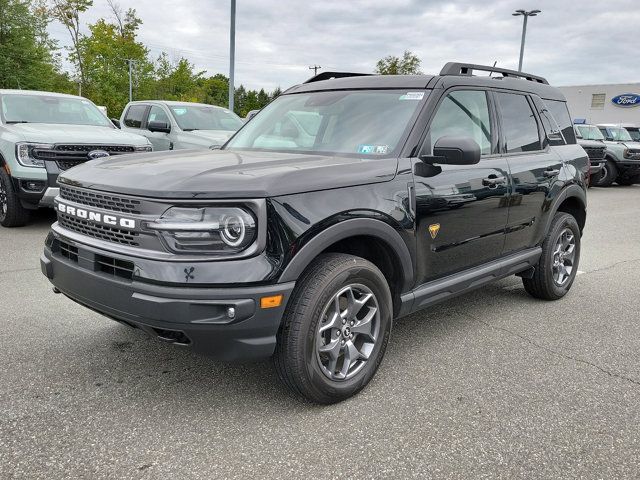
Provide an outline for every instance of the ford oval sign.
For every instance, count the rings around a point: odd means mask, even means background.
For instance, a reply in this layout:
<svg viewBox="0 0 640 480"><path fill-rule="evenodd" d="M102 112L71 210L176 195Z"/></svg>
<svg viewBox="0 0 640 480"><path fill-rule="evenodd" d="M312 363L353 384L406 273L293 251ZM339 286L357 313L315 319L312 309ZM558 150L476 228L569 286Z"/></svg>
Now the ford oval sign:
<svg viewBox="0 0 640 480"><path fill-rule="evenodd" d="M640 105L640 95L638 94L626 93L628 94L623 94L613 97L611 101L616 105L622 107L632 107Z"/></svg>
<svg viewBox="0 0 640 480"><path fill-rule="evenodd" d="M108 152L104 150L91 150L87 155L88 159L93 160L101 158L110 156L109 152Z"/></svg>

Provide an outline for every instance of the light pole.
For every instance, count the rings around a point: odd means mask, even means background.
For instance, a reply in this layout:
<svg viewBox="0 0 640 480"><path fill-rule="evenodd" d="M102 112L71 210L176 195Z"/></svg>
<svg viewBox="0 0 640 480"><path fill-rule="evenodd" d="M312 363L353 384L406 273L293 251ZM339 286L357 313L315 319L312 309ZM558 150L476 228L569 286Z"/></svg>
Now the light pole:
<svg viewBox="0 0 640 480"><path fill-rule="evenodd" d="M516 16L523 16L523 24L521 44L519 60L518 71L522 71L523 56L525 43L526 31L528 17L538 16L536 15L542 12L540 10L536 10L526 11L521 9L516 11L511 15Z"/></svg>
<svg viewBox="0 0 640 480"><path fill-rule="evenodd" d="M236 0L231 0L230 29L230 56L229 79L229 101L228 99L229 110L234 111L234 74L235 52L235 29L236 7Z"/></svg>

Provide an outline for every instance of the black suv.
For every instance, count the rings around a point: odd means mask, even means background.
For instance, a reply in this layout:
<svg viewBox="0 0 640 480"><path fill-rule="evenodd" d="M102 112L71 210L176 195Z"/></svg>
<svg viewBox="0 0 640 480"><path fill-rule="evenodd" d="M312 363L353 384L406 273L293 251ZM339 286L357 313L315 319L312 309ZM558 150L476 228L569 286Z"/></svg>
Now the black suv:
<svg viewBox="0 0 640 480"><path fill-rule="evenodd" d="M537 299L557 300L568 292L576 276L586 215L586 176L590 167L584 151L577 143L563 94L540 77L503 69L449 62L437 76L388 76L324 73L286 91L216 151L179 151L133 155L94 161L62 173L56 206L58 218L48 237L40 265L56 291L93 310L159 338L226 360L272 357L281 380L295 392L317 403L333 403L355 394L369 382L383 359L393 320L512 274L522 276L526 290ZM475 70L492 72L493 76L473 76Z"/></svg>

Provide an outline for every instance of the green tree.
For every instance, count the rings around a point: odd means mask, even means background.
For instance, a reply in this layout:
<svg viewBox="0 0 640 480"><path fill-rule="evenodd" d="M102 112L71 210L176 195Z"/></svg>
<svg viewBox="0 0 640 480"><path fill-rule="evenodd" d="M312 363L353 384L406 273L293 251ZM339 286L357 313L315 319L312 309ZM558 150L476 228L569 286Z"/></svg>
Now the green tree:
<svg viewBox="0 0 640 480"><path fill-rule="evenodd" d="M413 74L420 74L421 60L414 54L406 49L402 57L395 56L391 55L379 60L376 65L376 73L381 74L390 75Z"/></svg>

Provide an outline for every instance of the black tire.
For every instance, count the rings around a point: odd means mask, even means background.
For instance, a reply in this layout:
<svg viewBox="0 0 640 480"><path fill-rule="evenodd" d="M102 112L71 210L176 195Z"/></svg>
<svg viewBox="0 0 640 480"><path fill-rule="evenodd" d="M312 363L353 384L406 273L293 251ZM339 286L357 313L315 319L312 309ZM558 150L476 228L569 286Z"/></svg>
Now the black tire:
<svg viewBox="0 0 640 480"><path fill-rule="evenodd" d="M20 227L27 224L30 216L30 212L22 206L15 192L11 179L5 170L0 164L0 225L7 227Z"/></svg>
<svg viewBox="0 0 640 480"><path fill-rule="evenodd" d="M616 179L616 183L621 186L630 186L632 185L640 182L640 177L639 177L633 176L635 177L628 177L620 178L620 177Z"/></svg>
<svg viewBox="0 0 640 480"><path fill-rule="evenodd" d="M595 186L602 187L607 187L611 186L616 179L618 175L618 169L615 163L611 160L607 159L604 165L602 172L601 177Z"/></svg>
<svg viewBox="0 0 640 480"><path fill-rule="evenodd" d="M273 359L278 376L292 392L312 402L323 404L330 404L342 401L354 395L366 386L376 372L384 356L392 325L392 297L385 277L375 265L362 258L345 254L333 253L320 255L308 268L299 280L286 309L278 336L276 349ZM318 323L338 292L352 285L364 286L373 294L379 314L376 318L377 336L367 360L357 360L363 364L352 376L341 380L331 378L323 370L321 355L317 350L318 329L329 322ZM336 340L341 333L343 340L347 332L338 333L340 328L335 330ZM333 339L334 331L329 328L329 333ZM359 337L353 340L354 345Z"/></svg>
<svg viewBox="0 0 640 480"><path fill-rule="evenodd" d="M578 270L580 255L580 245L581 233L576 220L572 215L562 212L557 212L554 217L542 245L542 254L537 264L532 278L523 278L524 289L533 297L546 300L556 300L562 298L571 288ZM572 232L575 240L575 255L572 264L572 269L565 282L558 284L554 278L554 266L555 258L554 251L560 237L567 229Z"/></svg>
<svg viewBox="0 0 640 480"><path fill-rule="evenodd" d="M594 174L590 175L589 182L589 187L597 186L602 177L602 170Z"/></svg>

